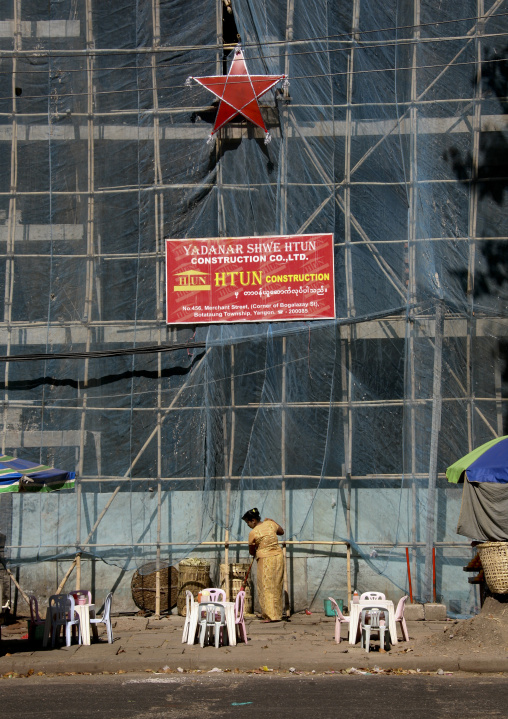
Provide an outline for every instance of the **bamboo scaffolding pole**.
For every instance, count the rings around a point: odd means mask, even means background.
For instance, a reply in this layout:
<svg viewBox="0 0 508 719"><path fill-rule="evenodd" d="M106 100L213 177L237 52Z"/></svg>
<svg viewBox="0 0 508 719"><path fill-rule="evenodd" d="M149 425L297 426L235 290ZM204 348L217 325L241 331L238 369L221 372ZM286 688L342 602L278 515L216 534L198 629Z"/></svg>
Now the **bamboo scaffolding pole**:
<svg viewBox="0 0 508 719"><path fill-rule="evenodd" d="M156 51L160 44L160 0L152 0L152 20L153 36L152 47L154 51L151 56L152 93L154 138L154 184L157 188L162 182L161 157L160 150L159 113ZM161 547L162 497L161 474L162 469L161 426L161 379L162 359L159 353L157 360L158 364L157 404L157 532L155 606L155 618L160 618L161 590ZM163 225L160 221L161 206L163 200L161 191L157 190L154 197L155 225L155 235L157 256L156 269L156 288L158 313L163 305L161 289L161 278L164 274L161 261L164 256L161 245ZM158 335L159 344L163 341L159 324Z"/></svg>
<svg viewBox="0 0 508 719"><path fill-rule="evenodd" d="M14 48L15 54L12 60L11 86L12 108L12 132L10 154L10 185L8 194L9 202L7 224L7 235L5 268L4 309L4 320L7 326L6 354L11 355L12 331L12 311L13 307L15 250L17 209L18 169L18 124L16 92L18 65L17 52L21 50L22 45L21 8L21 0L14 0L13 7ZM2 454L5 454L8 420L9 396L9 377L10 365L6 363L4 373L4 379L5 387L2 413L3 417L2 445Z"/></svg>
<svg viewBox="0 0 508 719"><path fill-rule="evenodd" d="M434 351L433 380L433 399L429 464L429 477L427 495L427 517L424 578L424 586L425 598L430 602L432 595L432 550L434 543L436 499L437 465L438 442L441 423L441 414L442 410L441 397L442 367L442 328L444 311L442 301L438 300L436 304L436 321Z"/></svg>
<svg viewBox="0 0 508 719"><path fill-rule="evenodd" d="M412 543L404 542L394 543L388 542L356 541L355 545L382 548L400 548L404 549L408 546L425 547L427 542L421 541ZM336 544L345 546L350 545L350 542L343 540L287 540L285 543L289 545L302 543L303 544L332 545ZM94 544L90 543L88 547L129 547L134 546L151 547L156 546L154 542L142 543L132 543L101 544ZM434 546L453 548L470 549L470 542L436 541ZM72 547L73 545L38 545L5 545L9 549L33 549L38 547L49 548L59 547L61 548ZM197 547L209 545L215 546L224 544L224 540L211 540L192 545ZM161 542L161 546L179 546L190 547L189 542ZM229 540L230 545L242 545L249 546L246 541Z"/></svg>
<svg viewBox="0 0 508 719"><path fill-rule="evenodd" d="M29 598L26 593L25 593L16 579L14 575L6 565L3 565L6 572L13 583L28 605L30 604Z"/></svg>
<svg viewBox="0 0 508 719"><path fill-rule="evenodd" d="M225 584L226 600L229 601L230 595L229 568L229 533L230 511L230 502L231 484L228 478L228 471L229 465L227 447L227 420L225 412L223 415L223 454L225 481L226 495L225 522L224 556L225 572Z"/></svg>
<svg viewBox="0 0 508 719"><path fill-rule="evenodd" d="M285 476L286 466L286 392L287 368L286 364L287 352L287 338L284 336L282 340L282 386L281 390L282 394L281 400L281 497L282 527L287 531L286 503L286 480ZM287 620L290 616L290 607L288 585L287 558L287 542L282 541L283 565L283 583L284 603L283 607Z"/></svg>
<svg viewBox="0 0 508 719"><path fill-rule="evenodd" d="M418 108L413 104L410 110L410 121L411 133L409 166L409 204L408 213L409 219L407 261L408 279L408 290L410 303L414 302L417 296L416 269L417 208L418 180L418 151L416 137L418 126ZM413 319L413 313L411 309L408 315L409 331L408 341L410 396L410 438L412 493L411 502L412 518L411 535L414 543L417 535L418 511L418 489L415 477L417 463L416 456L417 443L416 438L416 371L415 367L416 355L414 350L416 329ZM416 102L417 94L417 65L418 43L421 34L420 29L420 0L415 0L413 8L413 37L415 41L412 49L411 88L411 100ZM412 575L417 578L417 556L416 547L412 546Z"/></svg>
<svg viewBox="0 0 508 719"><path fill-rule="evenodd" d="M63 587L64 587L67 580L70 576L73 570L77 563L78 556L81 556L77 554L70 566L60 583L56 591L56 595L62 592Z"/></svg>
<svg viewBox="0 0 508 719"><path fill-rule="evenodd" d="M95 213L94 184L95 170L93 98L94 88L94 59L88 54L86 59L87 79L87 171L88 193L86 233L87 249L84 308L83 316L86 322L92 318L93 312L93 297L94 287ZM84 367L84 390L81 409L78 477L83 473L85 447L88 388L89 364L90 360L86 357ZM88 49L93 47L92 0L86 0L86 40ZM79 550L81 530L81 488L78 480L76 511L77 515L76 524L77 531L76 544ZM76 557L76 590L81 589L81 553L77 550ZM86 335L86 352L90 352L91 342L91 329L88 325Z"/></svg>

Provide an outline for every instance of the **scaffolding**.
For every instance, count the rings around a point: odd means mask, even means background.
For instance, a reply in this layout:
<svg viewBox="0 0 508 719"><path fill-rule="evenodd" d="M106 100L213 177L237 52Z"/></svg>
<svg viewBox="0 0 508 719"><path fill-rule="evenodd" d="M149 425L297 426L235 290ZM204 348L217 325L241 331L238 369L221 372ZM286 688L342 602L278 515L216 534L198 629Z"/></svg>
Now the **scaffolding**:
<svg viewBox="0 0 508 719"><path fill-rule="evenodd" d="M407 590L406 547L410 550L413 593L423 602L433 595L433 549L437 549L437 591L452 613L471 613L480 601L460 572L470 544L455 533L461 489L446 485L445 467L474 447L505 433L506 417L506 103L505 56L508 16L506 0L433 3L429 0L345 0L231 1L182 1L48 2L43 12L34 0L11 0L0 19L0 72L6 81L0 94L0 242L3 249L0 289L5 297L0 329L2 388L1 451L77 471L76 491L49 495L1 495L0 524L5 562L20 583L44 597L72 576L102 593L114 588L121 607L132 608L128 576L155 561L160 570L193 553L228 563L246 555L246 530L240 516L253 505L285 526L286 597L292 610L320 604L331 592L348 598L355 587L401 594ZM182 327L165 325L165 238L295 234L334 232L336 321ZM291 86L264 96L261 109L274 141L265 147L262 132L239 118L222 128L213 147L205 143L217 111L205 89L185 85L187 76L227 73L231 50L240 38L251 73L288 75Z"/></svg>

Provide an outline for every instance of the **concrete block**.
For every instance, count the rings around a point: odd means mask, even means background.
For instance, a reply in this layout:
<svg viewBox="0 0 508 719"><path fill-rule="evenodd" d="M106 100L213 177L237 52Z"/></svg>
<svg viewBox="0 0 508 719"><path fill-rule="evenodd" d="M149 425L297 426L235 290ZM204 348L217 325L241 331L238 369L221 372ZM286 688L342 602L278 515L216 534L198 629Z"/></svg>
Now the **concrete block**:
<svg viewBox="0 0 508 719"><path fill-rule="evenodd" d="M424 610L424 604L415 603L411 604L406 601L404 609L404 616L407 621L421 621L425 619Z"/></svg>
<svg viewBox="0 0 508 719"><path fill-rule="evenodd" d="M444 604L434 603L426 603L424 606L425 621L443 621L447 619L446 607Z"/></svg>

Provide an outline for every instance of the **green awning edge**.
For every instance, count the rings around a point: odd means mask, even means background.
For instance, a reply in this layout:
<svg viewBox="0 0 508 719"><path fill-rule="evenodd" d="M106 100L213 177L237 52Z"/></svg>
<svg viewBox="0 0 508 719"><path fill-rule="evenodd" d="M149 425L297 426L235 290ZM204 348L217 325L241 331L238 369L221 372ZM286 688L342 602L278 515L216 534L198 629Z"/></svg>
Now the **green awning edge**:
<svg viewBox="0 0 508 719"><path fill-rule="evenodd" d="M448 482L454 483L458 483L463 472L477 459L487 450L499 442L507 438L507 436L501 436L503 437L496 438L480 446L457 461L446 469L446 475Z"/></svg>

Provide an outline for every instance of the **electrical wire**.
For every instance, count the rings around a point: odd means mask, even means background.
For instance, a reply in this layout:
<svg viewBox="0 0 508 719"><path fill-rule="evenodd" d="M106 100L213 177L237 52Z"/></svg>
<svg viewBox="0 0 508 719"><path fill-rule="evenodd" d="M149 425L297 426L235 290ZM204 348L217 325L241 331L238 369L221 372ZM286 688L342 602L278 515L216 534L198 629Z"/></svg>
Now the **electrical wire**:
<svg viewBox="0 0 508 719"><path fill-rule="evenodd" d="M277 40L262 42L241 42L243 48L288 47L304 43L322 41L334 41L344 37L344 41L353 42L358 49L362 46L356 36L376 34L388 32L399 32L403 30L421 30L425 28L466 22L479 23L507 16L508 12L503 13L487 14L481 17L475 16L470 16L434 22L397 26L398 25L368 30L355 29L354 31L313 37L296 40ZM162 46L146 48L118 49L107 49L90 48L85 50L47 51L39 49L27 51L0 51L0 58L13 56L22 57L26 52L27 56L47 57L50 52L52 57L63 57L83 55L90 56L101 56L137 53L153 53L158 54L162 52L209 51L214 53L225 48L233 49L234 45L215 44L213 45L197 45L177 46L173 48ZM442 40L444 38L420 38L415 42L420 42L425 40L436 41ZM460 37L451 37L452 41ZM410 42L416 41L411 38ZM482 38L487 36L482 34ZM266 58L266 54L261 57Z"/></svg>
<svg viewBox="0 0 508 719"><path fill-rule="evenodd" d="M324 73L309 75L300 75L289 77L290 82L332 77L346 77L390 72L395 73L405 71L439 69L449 67L478 66L478 60L455 63L439 63L427 65L394 67L386 68L371 68L363 70L341 71L334 73ZM77 93L65 93L50 96L45 94L15 97L17 102L28 100L45 100L49 98L55 101L75 97L88 97L88 91ZM120 90L96 91L92 94L95 97L119 95L139 94L140 90L136 88L131 90L125 89ZM160 85L143 87L142 92L148 92L169 90L188 89L187 85L175 85L171 86ZM493 58L480 61L482 65L494 63L508 63L508 58ZM140 110L140 114L151 113L151 109ZM11 101L13 97L4 97L3 101ZM96 112L96 116L108 113ZM121 115L121 111L115 110L115 113ZM18 111L16 115L26 114ZM60 112L65 115L65 110ZM130 107L125 111L131 111ZM1 116L7 113L0 113ZM226 76L216 76L221 78ZM222 86L222 82L217 84Z"/></svg>
<svg viewBox="0 0 508 719"><path fill-rule="evenodd" d="M292 58L309 55L313 57L323 54L349 53L354 46L355 51L372 49L377 50L405 46L424 45L448 42L470 41L475 39L475 35L450 36L452 37L398 39L366 45L360 44L356 41L346 47L332 49L328 48L307 50L288 53L288 57ZM112 55L146 55L168 53L177 51L166 48L156 47L158 48L134 48L130 50L109 50L100 57ZM172 63L165 59L159 62L159 66L170 65L171 69L180 68L191 68L195 69L200 65L209 67L210 61L203 60L180 63ZM138 73L141 69L151 73L152 69L150 64L140 68L139 65L120 65L116 67L94 67L94 72L136 70ZM33 57L34 51L5 51L0 53L0 59L10 59L27 60ZM80 50L70 54L62 54L56 55L49 51L43 52L43 56L49 60L58 57L65 59L71 57L90 57L90 52L86 50ZM280 60L280 53L271 55L265 53L261 55L248 55L247 60L250 62L256 60ZM507 32L481 34L481 40L486 40L507 37ZM326 42L327 38L311 38L298 41L298 44L320 42ZM85 67L76 69L66 68L63 72L67 74L87 72ZM31 68L27 71L30 76L38 74L46 74L48 70L33 70ZM0 72L1 75L11 76L12 71ZM21 69L16 72L21 74L25 71ZM36 54L40 56L40 50Z"/></svg>
<svg viewBox="0 0 508 719"><path fill-rule="evenodd" d="M196 348L202 348L206 347L206 342L192 342L167 345L156 345L107 350L102 350L79 352L43 353L38 353L0 356L0 362L44 361L59 359L98 359L106 357L112 357L150 354L175 351L183 349Z"/></svg>

